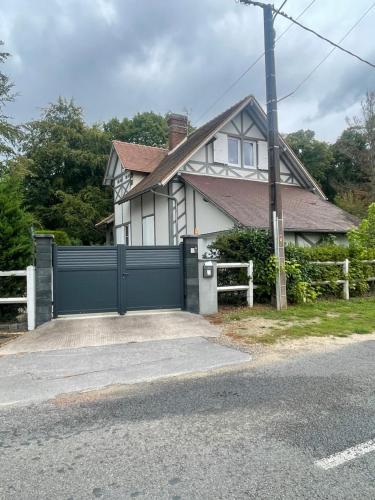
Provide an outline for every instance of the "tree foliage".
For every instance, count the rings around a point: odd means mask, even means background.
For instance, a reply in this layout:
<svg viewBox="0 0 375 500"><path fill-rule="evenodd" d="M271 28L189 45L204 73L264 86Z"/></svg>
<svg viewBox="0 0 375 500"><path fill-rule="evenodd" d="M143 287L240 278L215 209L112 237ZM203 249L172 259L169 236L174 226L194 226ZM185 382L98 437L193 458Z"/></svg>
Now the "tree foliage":
<svg viewBox="0 0 375 500"><path fill-rule="evenodd" d="M137 113L132 119L124 118L121 122L118 118L114 118L104 124L104 130L112 140L119 140L127 142L159 147L165 147L168 140L168 130L166 117L160 115L153 112L145 112L143 113Z"/></svg>
<svg viewBox="0 0 375 500"><path fill-rule="evenodd" d="M332 167L333 156L331 147L327 142L320 141L315 138L315 132L311 130L299 130L299 131L286 135L286 140L289 146L291 146L298 157L312 175L321 185L326 194L332 196L333 192L330 183L330 175Z"/></svg>
<svg viewBox="0 0 375 500"><path fill-rule="evenodd" d="M0 163L0 172L4 170L6 165L5 161L14 154L17 143L22 135L19 127L11 123L10 118L5 112L6 105L14 101L15 97L13 90L14 85L8 76L1 71L0 72L0 157L4 159ZM5 63L8 58L11 55L7 52L0 51L0 63ZM0 41L0 47L4 44Z"/></svg>
<svg viewBox="0 0 375 500"><path fill-rule="evenodd" d="M26 212L23 207L23 202L19 183L14 181L9 175L3 175L0 179L0 270L4 271L9 270L21 270L26 268L32 261L32 241L31 232L33 219L31 215ZM25 289L25 279L17 277L0 278L0 296L21 296ZM0 308L0 318L5 319L13 316L20 306L15 305L2 305Z"/></svg>
<svg viewBox="0 0 375 500"><path fill-rule="evenodd" d="M87 126L84 121L82 109L71 100L67 100L60 97L56 103L51 104L43 111L40 119L31 122L26 125L23 146L24 155L19 159L25 171L24 184L26 206L37 218L42 228L51 229L64 229L70 237L78 243L101 243L103 236L95 227L95 222L112 211L112 199L110 190L106 190L101 187L110 148L109 138L99 125ZM22 167L13 164L14 169Z"/></svg>

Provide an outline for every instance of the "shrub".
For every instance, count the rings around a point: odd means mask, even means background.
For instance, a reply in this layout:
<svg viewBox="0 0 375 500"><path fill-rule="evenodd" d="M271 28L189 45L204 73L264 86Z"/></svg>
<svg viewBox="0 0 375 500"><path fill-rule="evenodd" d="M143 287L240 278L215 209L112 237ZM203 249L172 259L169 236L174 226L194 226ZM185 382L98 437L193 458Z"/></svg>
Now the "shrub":
<svg viewBox="0 0 375 500"><path fill-rule="evenodd" d="M314 301L320 296L342 296L342 285L335 282L345 278L342 265L314 265L314 261L325 262L329 261L340 262L350 258L349 282L352 295L364 295L369 289L367 278L375 275L375 266L371 264L363 264L361 260L375 258L375 248L365 248L351 244L349 247L335 245L329 238L328 243L312 247L298 247L289 243L285 249L286 260L285 269L287 277L287 288L288 300L293 303L297 303ZM268 231L253 229L244 229L238 228L220 235L209 247L209 258L216 258L222 262L247 262L252 259L254 263L254 283L258 286L254 292L256 300L262 302L270 300L276 277L276 262L271 252L271 239ZM227 270L219 273L218 279L219 285L247 284L246 270ZM220 301L226 303L245 303L245 293L239 292L235 294L220 294ZM325 285L317 285L312 282L327 281Z"/></svg>

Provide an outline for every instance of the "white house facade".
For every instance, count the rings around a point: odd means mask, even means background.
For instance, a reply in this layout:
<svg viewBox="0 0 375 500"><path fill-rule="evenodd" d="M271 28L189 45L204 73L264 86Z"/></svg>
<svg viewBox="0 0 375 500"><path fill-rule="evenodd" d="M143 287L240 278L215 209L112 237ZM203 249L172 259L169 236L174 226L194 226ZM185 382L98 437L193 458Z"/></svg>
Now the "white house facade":
<svg viewBox="0 0 375 500"><path fill-rule="evenodd" d="M101 224L113 224L114 242L130 245L178 245L184 235L201 235L201 254L219 232L238 226L265 228L269 227L268 214L268 153L266 116L254 97L250 95L187 136L187 121L183 115L169 115L169 149L157 148L114 141L103 184L112 186L114 195L114 216ZM280 136L281 173L282 193L286 241L302 245L315 245L327 234L334 234L339 242L345 242L347 231L356 224L356 219L327 201L319 185L312 177Z"/></svg>

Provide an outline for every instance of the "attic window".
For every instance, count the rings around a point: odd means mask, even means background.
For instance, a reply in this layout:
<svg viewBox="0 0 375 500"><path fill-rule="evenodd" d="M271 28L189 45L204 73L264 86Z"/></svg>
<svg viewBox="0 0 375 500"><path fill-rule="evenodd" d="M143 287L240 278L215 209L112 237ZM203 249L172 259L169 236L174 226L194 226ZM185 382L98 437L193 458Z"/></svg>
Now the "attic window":
<svg viewBox="0 0 375 500"><path fill-rule="evenodd" d="M238 138L232 137L228 137L228 162L229 164L238 165L239 163L239 149L240 141Z"/></svg>

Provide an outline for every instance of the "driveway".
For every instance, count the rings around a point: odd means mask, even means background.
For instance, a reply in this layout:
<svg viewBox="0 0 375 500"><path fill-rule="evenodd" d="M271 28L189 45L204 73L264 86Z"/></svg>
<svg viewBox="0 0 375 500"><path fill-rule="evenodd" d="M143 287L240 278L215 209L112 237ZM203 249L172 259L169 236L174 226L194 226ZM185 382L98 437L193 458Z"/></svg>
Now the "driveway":
<svg viewBox="0 0 375 500"><path fill-rule="evenodd" d="M73 316L54 320L4 345L0 350L0 355L17 354L27 352L34 352L108 345L161 340L200 337L206 338L219 336L220 332L218 328L212 325L201 316L181 311L164 312L130 313L124 316L115 315Z"/></svg>

